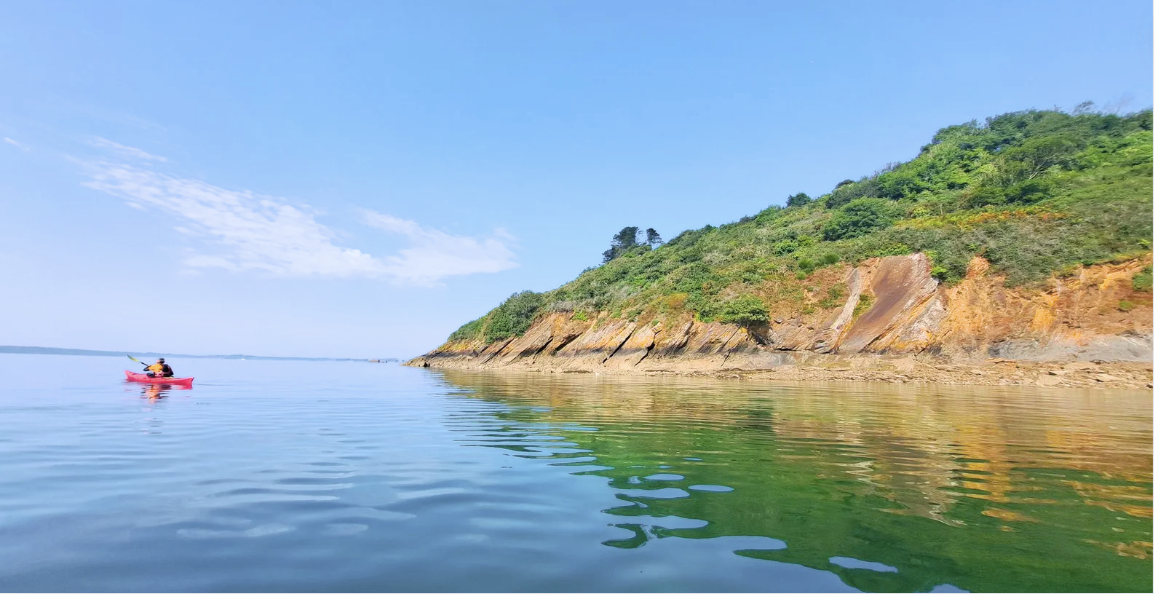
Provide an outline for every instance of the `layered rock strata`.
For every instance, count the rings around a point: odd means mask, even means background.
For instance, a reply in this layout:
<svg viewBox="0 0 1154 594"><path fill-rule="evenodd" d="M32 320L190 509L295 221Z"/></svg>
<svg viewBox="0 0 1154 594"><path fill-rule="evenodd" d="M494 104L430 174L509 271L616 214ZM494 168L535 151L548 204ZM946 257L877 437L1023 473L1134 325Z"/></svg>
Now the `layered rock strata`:
<svg viewBox="0 0 1154 594"><path fill-rule="evenodd" d="M1032 361L1100 360L1149 362L1154 354L1151 341L1152 314L1151 293L1133 290L1131 278L1150 263L1150 257L1083 268L1069 276L1054 279L1043 289L1007 288L1002 277L989 274L989 264L975 258L964 281L948 288L931 276L930 262L924 254L873 259L844 270L845 302L836 307L775 317L767 324L749 327L689 319L638 321L613 319L604 313L591 320L578 320L571 313L557 312L541 316L523 336L490 344L475 342L450 342L405 364L415 366L466 369L496 368L570 372L715 372L727 370L756 371L823 360L859 359L871 355L974 361L996 358Z"/></svg>

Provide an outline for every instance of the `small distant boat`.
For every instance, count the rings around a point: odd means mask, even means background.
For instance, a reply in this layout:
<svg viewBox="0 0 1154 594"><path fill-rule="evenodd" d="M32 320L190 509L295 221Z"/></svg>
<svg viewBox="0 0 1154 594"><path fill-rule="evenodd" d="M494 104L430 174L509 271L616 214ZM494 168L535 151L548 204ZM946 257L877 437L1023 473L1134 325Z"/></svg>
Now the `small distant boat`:
<svg viewBox="0 0 1154 594"><path fill-rule="evenodd" d="M193 377L184 378L168 377L151 377L146 374L140 373L136 373L126 370L125 373L128 381L135 382L153 384L162 384L186 386L191 387L194 379Z"/></svg>

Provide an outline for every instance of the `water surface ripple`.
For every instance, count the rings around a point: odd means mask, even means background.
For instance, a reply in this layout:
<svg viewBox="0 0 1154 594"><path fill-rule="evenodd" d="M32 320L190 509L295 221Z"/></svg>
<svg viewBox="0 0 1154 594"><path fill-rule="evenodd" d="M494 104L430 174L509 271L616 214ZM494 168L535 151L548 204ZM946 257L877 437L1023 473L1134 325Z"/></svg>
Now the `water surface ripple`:
<svg viewBox="0 0 1154 594"><path fill-rule="evenodd" d="M171 390L121 383L121 361L99 357L0 355L0 590L11 591L960 591L1151 590L1151 400L1149 392L766 383L534 374L438 372L364 363L197 360L181 362L180 372L198 376L193 390Z"/></svg>

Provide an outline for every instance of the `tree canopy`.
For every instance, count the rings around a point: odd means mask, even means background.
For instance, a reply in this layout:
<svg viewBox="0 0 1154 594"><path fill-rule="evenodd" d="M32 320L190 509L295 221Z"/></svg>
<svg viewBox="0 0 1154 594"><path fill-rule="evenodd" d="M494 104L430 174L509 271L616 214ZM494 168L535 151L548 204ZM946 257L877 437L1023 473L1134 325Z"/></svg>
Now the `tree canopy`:
<svg viewBox="0 0 1154 594"><path fill-rule="evenodd" d="M794 207L803 206L813 201L805 192L799 192L799 193L789 196L786 201L786 207Z"/></svg>
<svg viewBox="0 0 1154 594"><path fill-rule="evenodd" d="M603 262L607 263L623 254L627 251L639 245L637 239L639 228L634 226L625 227L613 236L610 248L603 253Z"/></svg>

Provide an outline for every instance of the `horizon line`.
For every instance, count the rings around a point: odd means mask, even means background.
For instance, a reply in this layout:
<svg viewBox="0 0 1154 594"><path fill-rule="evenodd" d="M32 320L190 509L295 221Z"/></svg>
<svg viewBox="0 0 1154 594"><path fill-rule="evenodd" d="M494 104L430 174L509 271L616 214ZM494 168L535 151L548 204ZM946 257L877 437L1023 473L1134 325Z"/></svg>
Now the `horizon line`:
<svg viewBox="0 0 1154 594"><path fill-rule="evenodd" d="M321 360L344 361L369 361L371 358L333 357L270 356L242 354L219 354L201 355L180 353L145 351L116 351L89 349L11 345L0 345L0 353L15 354L71 355L84 356L125 356L135 353L145 357L154 355L176 357L199 358L216 358L233 359L242 358L284 360ZM402 360L396 357L379 357L378 361L395 360Z"/></svg>

